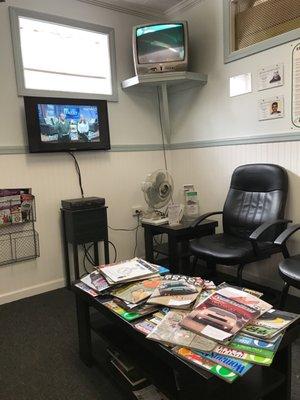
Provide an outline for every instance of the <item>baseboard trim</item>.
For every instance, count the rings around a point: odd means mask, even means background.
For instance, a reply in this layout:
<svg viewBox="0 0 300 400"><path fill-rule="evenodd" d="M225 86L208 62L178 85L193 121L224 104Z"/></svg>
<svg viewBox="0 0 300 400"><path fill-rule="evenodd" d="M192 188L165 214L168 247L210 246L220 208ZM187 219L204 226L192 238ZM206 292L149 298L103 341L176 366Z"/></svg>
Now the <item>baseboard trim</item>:
<svg viewBox="0 0 300 400"><path fill-rule="evenodd" d="M0 305L3 304L9 303L15 301L25 298L33 296L50 291L61 288L65 286L65 280L61 278L56 280L50 281L40 284L28 287L20 290L14 291L0 295Z"/></svg>

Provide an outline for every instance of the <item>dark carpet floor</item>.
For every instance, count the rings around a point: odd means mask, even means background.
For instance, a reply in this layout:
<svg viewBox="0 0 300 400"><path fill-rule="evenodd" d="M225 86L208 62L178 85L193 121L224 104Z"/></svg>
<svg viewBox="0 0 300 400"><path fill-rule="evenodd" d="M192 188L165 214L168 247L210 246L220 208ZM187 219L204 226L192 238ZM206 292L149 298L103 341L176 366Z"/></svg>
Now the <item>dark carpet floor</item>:
<svg viewBox="0 0 300 400"><path fill-rule="evenodd" d="M61 289L5 305L0 306L0 400L121 400L126 399L105 373L96 367L88 368L81 363L78 356L76 316L73 294L65 289ZM300 340L293 346L293 400L298 400L300 396Z"/></svg>

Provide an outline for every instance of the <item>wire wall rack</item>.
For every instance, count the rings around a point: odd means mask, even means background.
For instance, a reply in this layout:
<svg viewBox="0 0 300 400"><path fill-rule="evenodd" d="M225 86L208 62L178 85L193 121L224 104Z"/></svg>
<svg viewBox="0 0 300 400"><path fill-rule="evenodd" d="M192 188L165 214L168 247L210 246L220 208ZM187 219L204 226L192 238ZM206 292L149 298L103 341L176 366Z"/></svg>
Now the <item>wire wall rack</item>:
<svg viewBox="0 0 300 400"><path fill-rule="evenodd" d="M39 241L39 236L35 229L36 214L35 201L35 196L27 194L22 197L15 196L12 200L0 200L0 266L4 265L36 258L40 256Z"/></svg>

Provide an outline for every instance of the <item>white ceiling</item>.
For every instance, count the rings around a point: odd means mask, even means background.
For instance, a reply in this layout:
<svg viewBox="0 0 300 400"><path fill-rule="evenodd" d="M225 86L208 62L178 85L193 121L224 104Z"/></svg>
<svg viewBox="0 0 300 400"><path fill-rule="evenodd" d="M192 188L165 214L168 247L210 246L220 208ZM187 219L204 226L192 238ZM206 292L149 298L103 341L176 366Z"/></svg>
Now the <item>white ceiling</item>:
<svg viewBox="0 0 300 400"><path fill-rule="evenodd" d="M118 1L128 3L128 2L136 4L140 6L152 8L156 9L160 11L165 11L177 4L181 2L183 0L124 0Z"/></svg>

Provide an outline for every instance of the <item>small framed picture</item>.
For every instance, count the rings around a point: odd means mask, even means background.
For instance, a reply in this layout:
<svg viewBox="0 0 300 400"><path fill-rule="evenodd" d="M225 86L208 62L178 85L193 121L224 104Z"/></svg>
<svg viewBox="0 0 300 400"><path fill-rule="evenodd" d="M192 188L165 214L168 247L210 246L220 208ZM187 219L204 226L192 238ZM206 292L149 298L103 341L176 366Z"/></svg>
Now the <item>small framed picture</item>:
<svg viewBox="0 0 300 400"><path fill-rule="evenodd" d="M259 91L269 89L275 87L282 86L284 83L284 65L283 63L280 63L266 67L261 67L258 71L258 89Z"/></svg>
<svg viewBox="0 0 300 400"><path fill-rule="evenodd" d="M259 102L258 108L259 120L264 120L275 119L284 117L284 97L282 96L274 96L274 97L266 99L260 99Z"/></svg>

